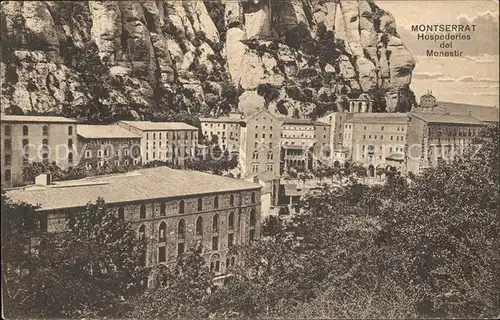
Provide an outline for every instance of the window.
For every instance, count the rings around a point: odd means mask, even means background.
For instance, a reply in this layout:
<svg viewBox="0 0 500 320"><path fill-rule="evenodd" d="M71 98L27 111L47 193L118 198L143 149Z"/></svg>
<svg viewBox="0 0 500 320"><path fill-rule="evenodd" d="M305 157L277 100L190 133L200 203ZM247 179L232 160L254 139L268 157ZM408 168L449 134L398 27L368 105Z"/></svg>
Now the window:
<svg viewBox="0 0 500 320"><path fill-rule="evenodd" d="M234 228L234 212L231 211L228 216L228 228L229 230L233 230Z"/></svg>
<svg viewBox="0 0 500 320"><path fill-rule="evenodd" d="M142 240L146 240L146 229L144 225L141 225L140 229L139 227L139 240L144 241Z"/></svg>
<svg viewBox="0 0 500 320"><path fill-rule="evenodd" d="M25 136L29 135L29 130L28 126L24 125L23 128L23 135Z"/></svg>
<svg viewBox="0 0 500 320"><path fill-rule="evenodd" d="M5 165L11 165L11 155L9 154L5 154Z"/></svg>
<svg viewBox="0 0 500 320"><path fill-rule="evenodd" d="M10 181L11 179L11 171L12 170L8 169L4 171L6 172L4 174L5 178L5 181Z"/></svg>
<svg viewBox="0 0 500 320"><path fill-rule="evenodd" d="M219 218L218 214L216 214L213 216L212 227L212 231L213 233L217 233L219 229Z"/></svg>
<svg viewBox="0 0 500 320"><path fill-rule="evenodd" d="M219 205L219 200L218 196L215 196L214 199L214 209L218 209Z"/></svg>
<svg viewBox="0 0 500 320"><path fill-rule="evenodd" d="M230 206L234 206L234 195L230 195L230 201L229 199Z"/></svg>
<svg viewBox="0 0 500 320"><path fill-rule="evenodd" d="M196 221L196 235L203 235L203 219L202 217L198 217Z"/></svg>
<svg viewBox="0 0 500 320"><path fill-rule="evenodd" d="M203 202L202 198L198 198L197 205L197 207L198 211L202 211L203 209Z"/></svg>
<svg viewBox="0 0 500 320"><path fill-rule="evenodd" d="M48 126L43 126L42 131L42 135L48 135Z"/></svg>
<svg viewBox="0 0 500 320"><path fill-rule="evenodd" d="M42 141L42 145L45 147L48 146L48 139L43 139Z"/></svg>
<svg viewBox="0 0 500 320"><path fill-rule="evenodd" d="M72 149L73 147L73 140L72 139L68 139L68 148Z"/></svg>
<svg viewBox="0 0 500 320"><path fill-rule="evenodd" d="M272 172L274 171L274 164L270 163L269 162L266 166L266 170Z"/></svg>
<svg viewBox="0 0 500 320"><path fill-rule="evenodd" d="M48 154L46 153L45 152L42 156L42 161L46 163L47 161L48 163Z"/></svg>
<svg viewBox="0 0 500 320"><path fill-rule="evenodd" d="M383 131L384 130L384 126L381 126L381 131Z"/></svg>
<svg viewBox="0 0 500 320"><path fill-rule="evenodd" d="M72 135L73 133L73 128L74 127L70 126L68 128L68 135Z"/></svg>
<svg viewBox="0 0 500 320"><path fill-rule="evenodd" d="M11 134L11 127L10 125L6 125L4 128L4 132L5 136L10 136Z"/></svg>
<svg viewBox="0 0 500 320"><path fill-rule="evenodd" d="M255 227L256 223L256 214L255 209L252 209L250 215L250 225L251 227Z"/></svg>
<svg viewBox="0 0 500 320"><path fill-rule="evenodd" d="M228 237L227 239L228 243L227 246L228 248L232 248L234 244L234 235L235 234L231 233L227 235L229 236Z"/></svg>
<svg viewBox="0 0 500 320"><path fill-rule="evenodd" d="M160 214L161 216L165 216L166 214L166 205L163 201L160 206Z"/></svg>
<svg viewBox="0 0 500 320"><path fill-rule="evenodd" d="M159 263L163 263L166 262L166 247L164 246L160 246L158 249L158 261Z"/></svg>
<svg viewBox="0 0 500 320"><path fill-rule="evenodd" d="M140 207L140 219L146 219L146 207L143 203Z"/></svg>
<svg viewBox="0 0 500 320"><path fill-rule="evenodd" d="M252 192L251 197L251 203L255 203L255 192Z"/></svg>
<svg viewBox="0 0 500 320"><path fill-rule="evenodd" d="M251 242L255 240L255 229L251 229L249 233L250 237L250 240Z"/></svg>
<svg viewBox="0 0 500 320"><path fill-rule="evenodd" d="M161 222L159 226L159 242L165 242L166 240L166 224L165 222Z"/></svg>
<svg viewBox="0 0 500 320"><path fill-rule="evenodd" d="M185 251L185 246L183 242L179 243L178 242L177 252L178 256L182 255Z"/></svg>
<svg viewBox="0 0 500 320"><path fill-rule="evenodd" d="M259 156L258 151L254 151L253 154L252 160L253 159L254 160L258 160Z"/></svg>
<svg viewBox="0 0 500 320"><path fill-rule="evenodd" d="M214 251L218 250L218 245L219 241L218 236L213 236L212 239L212 251Z"/></svg>
<svg viewBox="0 0 500 320"><path fill-rule="evenodd" d="M180 219L178 223L177 230L178 239L184 239L185 237L185 223L184 219Z"/></svg>
<svg viewBox="0 0 500 320"><path fill-rule="evenodd" d="M11 150L12 144L10 139L6 139L4 142L4 148L9 151Z"/></svg>
<svg viewBox="0 0 500 320"><path fill-rule="evenodd" d="M70 151L68 154L68 161L69 163L73 163L73 155Z"/></svg>
<svg viewBox="0 0 500 320"><path fill-rule="evenodd" d="M184 200L180 200L179 205L179 213L184 213L185 211L185 207Z"/></svg>
<svg viewBox="0 0 500 320"><path fill-rule="evenodd" d="M118 212L118 218L120 221L124 221L124 209L123 207L119 207Z"/></svg>
<svg viewBox="0 0 500 320"><path fill-rule="evenodd" d="M273 160L273 154L274 153L270 152L268 154L268 158L267 156L268 160Z"/></svg>

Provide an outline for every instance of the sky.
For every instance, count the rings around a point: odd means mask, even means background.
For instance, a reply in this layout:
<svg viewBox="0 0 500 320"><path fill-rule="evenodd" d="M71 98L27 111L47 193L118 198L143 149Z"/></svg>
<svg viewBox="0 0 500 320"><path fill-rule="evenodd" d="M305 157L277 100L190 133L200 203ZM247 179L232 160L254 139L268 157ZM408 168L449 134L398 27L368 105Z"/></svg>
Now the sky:
<svg viewBox="0 0 500 320"><path fill-rule="evenodd" d="M416 60L416 66L413 72L411 87L418 99L430 89L437 100L453 102L495 106L499 106L499 0L375 0L376 5L389 12L394 16L399 34ZM425 52L429 49L440 50L450 50L439 48L439 42L417 40L417 33L411 31L411 26L417 24L477 24L476 31L471 33L472 39L468 41L453 41L453 49L463 50L463 57L428 57Z"/></svg>

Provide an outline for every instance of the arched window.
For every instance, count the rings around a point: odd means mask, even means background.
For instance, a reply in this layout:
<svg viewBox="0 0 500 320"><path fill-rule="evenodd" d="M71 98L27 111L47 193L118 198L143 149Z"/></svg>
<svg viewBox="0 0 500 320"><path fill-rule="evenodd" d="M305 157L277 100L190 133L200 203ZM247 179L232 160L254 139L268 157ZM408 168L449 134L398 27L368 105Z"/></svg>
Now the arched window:
<svg viewBox="0 0 500 320"><path fill-rule="evenodd" d="M215 233L217 233L219 229L219 218L218 214L216 214L213 216L212 227L212 231Z"/></svg>
<svg viewBox="0 0 500 320"><path fill-rule="evenodd" d="M161 216L165 216L166 214L166 205L163 201L160 206L160 214Z"/></svg>
<svg viewBox="0 0 500 320"><path fill-rule="evenodd" d="M73 148L73 140L72 139L68 139L68 148L71 149Z"/></svg>
<svg viewBox="0 0 500 320"><path fill-rule="evenodd" d="M179 220L177 230L178 235L178 239L184 239L185 237L185 223L184 219L180 219L182 220Z"/></svg>
<svg viewBox="0 0 500 320"><path fill-rule="evenodd" d="M48 139L43 139L42 141L42 145L45 147L48 146Z"/></svg>
<svg viewBox="0 0 500 320"><path fill-rule="evenodd" d="M165 242L166 240L166 224L165 222L161 222L159 226L159 242Z"/></svg>
<svg viewBox="0 0 500 320"><path fill-rule="evenodd" d="M235 266L235 260L236 260L234 256L231 258L231 266Z"/></svg>
<svg viewBox="0 0 500 320"><path fill-rule="evenodd" d="M258 160L259 159L259 155L258 151L254 151L253 154L252 160L253 159L254 160Z"/></svg>
<svg viewBox="0 0 500 320"><path fill-rule="evenodd" d="M270 150L270 152L268 152L268 158L267 156L268 160L273 160L273 154Z"/></svg>
<svg viewBox="0 0 500 320"><path fill-rule="evenodd" d="M256 214L255 209L252 209L250 213L250 226L253 227L256 225Z"/></svg>
<svg viewBox="0 0 500 320"><path fill-rule="evenodd" d="M42 135L48 135L48 126L43 126L42 131Z"/></svg>
<svg viewBox="0 0 500 320"><path fill-rule="evenodd" d="M220 257L218 254L214 254L210 259L210 272L216 272L216 273L220 272Z"/></svg>
<svg viewBox="0 0 500 320"><path fill-rule="evenodd" d="M68 154L68 163L73 163L73 155L70 151Z"/></svg>
<svg viewBox="0 0 500 320"><path fill-rule="evenodd" d="M6 170L5 171L5 181L10 181L11 179L11 171L12 170L8 169Z"/></svg>
<svg viewBox="0 0 500 320"><path fill-rule="evenodd" d="M11 165L11 154L5 154L5 165Z"/></svg>
<svg viewBox="0 0 500 320"><path fill-rule="evenodd" d="M184 200L180 200L179 205L179 213L184 213L185 211L185 209Z"/></svg>
<svg viewBox="0 0 500 320"><path fill-rule="evenodd" d="M118 218L120 221L124 221L124 209L123 207L119 207L118 212Z"/></svg>
<svg viewBox="0 0 500 320"><path fill-rule="evenodd" d="M5 136L10 136L11 134L11 127L10 125L6 125L4 128L4 132Z"/></svg>
<svg viewBox="0 0 500 320"><path fill-rule="evenodd" d="M4 147L5 149L10 151L12 146L11 140L10 139L6 139L4 142Z"/></svg>
<svg viewBox="0 0 500 320"><path fill-rule="evenodd" d="M43 153L42 157L42 161L44 162L48 162L49 161L48 158L48 153Z"/></svg>
<svg viewBox="0 0 500 320"><path fill-rule="evenodd" d="M143 203L140 207L140 219L146 219L146 207Z"/></svg>
<svg viewBox="0 0 500 320"><path fill-rule="evenodd" d="M203 233L203 219L202 217L198 217L196 221L196 235L202 235Z"/></svg>
<svg viewBox="0 0 500 320"><path fill-rule="evenodd" d="M198 198L197 206L198 210L198 211L202 211L203 209L203 202L202 198Z"/></svg>
<svg viewBox="0 0 500 320"><path fill-rule="evenodd" d="M23 128L23 135L25 136L29 135L29 129L27 125L24 125Z"/></svg>
<svg viewBox="0 0 500 320"><path fill-rule="evenodd" d="M234 195L230 195L230 206L234 206Z"/></svg>
<svg viewBox="0 0 500 320"><path fill-rule="evenodd" d="M141 225L139 229L139 240L143 241L146 240L146 229L145 225Z"/></svg>
<svg viewBox="0 0 500 320"><path fill-rule="evenodd" d="M233 230L234 228L234 212L231 211L228 216L228 228L229 230Z"/></svg>
<svg viewBox="0 0 500 320"><path fill-rule="evenodd" d="M23 145L23 147L25 147L29 145L29 140L27 139L23 139L22 143Z"/></svg>
<svg viewBox="0 0 500 320"><path fill-rule="evenodd" d="M251 197L251 203L255 203L255 192L252 192Z"/></svg>
<svg viewBox="0 0 500 320"><path fill-rule="evenodd" d="M73 128L74 127L70 126L68 128L68 135L72 135L73 133Z"/></svg>
<svg viewBox="0 0 500 320"><path fill-rule="evenodd" d="M219 205L219 200L218 196L215 196L214 199L214 209L218 209Z"/></svg>

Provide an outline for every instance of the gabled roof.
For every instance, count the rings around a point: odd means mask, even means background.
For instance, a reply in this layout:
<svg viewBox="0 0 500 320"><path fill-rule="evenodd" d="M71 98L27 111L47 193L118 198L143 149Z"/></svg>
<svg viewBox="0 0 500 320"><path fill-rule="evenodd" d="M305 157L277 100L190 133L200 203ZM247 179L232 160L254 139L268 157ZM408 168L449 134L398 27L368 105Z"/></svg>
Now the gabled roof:
<svg viewBox="0 0 500 320"><path fill-rule="evenodd" d="M63 117L55 116L40 116L18 115L8 115L0 114L0 122L12 122L35 123L33 122L41 123L76 123L76 120Z"/></svg>
<svg viewBox="0 0 500 320"><path fill-rule="evenodd" d="M84 138L89 139L105 138L108 139L119 138L130 139L137 138L141 138L141 136L123 128L117 125L78 125L77 132L78 135Z"/></svg>
<svg viewBox="0 0 500 320"><path fill-rule="evenodd" d="M457 124L480 125L484 125L484 123L478 119L471 116L465 115L460 115L442 114L438 113L416 112L412 112L411 114L416 117L428 123L438 123Z"/></svg>
<svg viewBox="0 0 500 320"><path fill-rule="evenodd" d="M408 113L355 113L345 122L354 123L376 123L385 124L383 123L392 124L406 124L408 120Z"/></svg>
<svg viewBox="0 0 500 320"><path fill-rule="evenodd" d="M141 130L146 131L157 131L178 130L199 130L195 127L182 122L162 122L140 121L118 121L120 122L134 127Z"/></svg>
<svg viewBox="0 0 500 320"><path fill-rule="evenodd" d="M281 117L283 118L279 118L283 123L284 124L289 124L308 125L328 126L331 125L328 123L306 119L301 119L289 118Z"/></svg>
<svg viewBox="0 0 500 320"><path fill-rule="evenodd" d="M221 123L240 123L245 121L242 119L237 119L229 117L223 117L213 118L201 117L203 118L199 118L200 122L204 122Z"/></svg>
<svg viewBox="0 0 500 320"><path fill-rule="evenodd" d="M245 117L244 121L247 122L250 120L251 120L262 113L265 113L276 120L277 121L281 121L280 118L277 117L273 115L266 110L261 108L256 112L251 114L246 117Z"/></svg>
<svg viewBox="0 0 500 320"><path fill-rule="evenodd" d="M43 186L31 186L8 190L7 194L10 199L35 205L39 204L42 210L50 210L83 207L89 202L95 202L99 197L103 197L106 203L114 204L146 200L172 198L214 193L260 189L261 185L242 180L214 175L197 171L177 170L166 167L158 167L154 168L143 169L126 173L103 176L89 177L84 179L58 182L57 185Z"/></svg>
<svg viewBox="0 0 500 320"><path fill-rule="evenodd" d="M438 106L432 109L439 109L442 113L457 114L466 115L470 115L482 121L489 122L499 122L499 109L495 107L475 105L457 103L447 102L438 102Z"/></svg>

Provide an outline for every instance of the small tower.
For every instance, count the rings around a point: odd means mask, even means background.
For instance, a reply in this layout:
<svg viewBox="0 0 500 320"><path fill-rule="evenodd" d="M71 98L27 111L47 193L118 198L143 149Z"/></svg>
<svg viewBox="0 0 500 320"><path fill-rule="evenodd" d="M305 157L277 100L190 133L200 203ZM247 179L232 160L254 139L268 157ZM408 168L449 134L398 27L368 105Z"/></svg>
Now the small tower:
<svg viewBox="0 0 500 320"><path fill-rule="evenodd" d="M371 113L373 109L373 101L367 94L363 93L358 98L354 99L349 99L349 112L352 113Z"/></svg>
<svg viewBox="0 0 500 320"><path fill-rule="evenodd" d="M427 91L427 93L426 94L421 96L420 101L420 108L424 109L433 108L438 106L437 101L437 99L432 95L432 91Z"/></svg>

